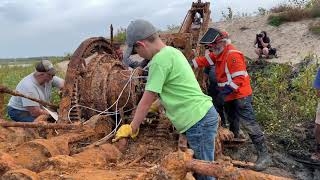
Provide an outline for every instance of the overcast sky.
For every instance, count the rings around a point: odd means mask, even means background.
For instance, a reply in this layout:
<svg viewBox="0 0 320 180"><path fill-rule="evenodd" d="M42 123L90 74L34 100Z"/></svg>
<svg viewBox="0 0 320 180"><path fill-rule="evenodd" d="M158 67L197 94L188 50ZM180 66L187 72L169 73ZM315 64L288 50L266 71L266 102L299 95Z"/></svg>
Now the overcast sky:
<svg viewBox="0 0 320 180"><path fill-rule="evenodd" d="M24 57L45 56L60 56L74 51L82 41L89 37L98 36L106 36L109 34L108 29L112 22L114 29L127 26L131 20L141 18L151 21L157 28L164 30L167 26L173 24L178 25L183 21L188 9L190 9L192 0L140 0L136 1L130 0L0 0L0 58ZM287 0L211 0L211 16L214 21L221 20L221 11L226 11L229 6L236 12L245 12L250 13L257 11L258 7L269 8Z"/></svg>

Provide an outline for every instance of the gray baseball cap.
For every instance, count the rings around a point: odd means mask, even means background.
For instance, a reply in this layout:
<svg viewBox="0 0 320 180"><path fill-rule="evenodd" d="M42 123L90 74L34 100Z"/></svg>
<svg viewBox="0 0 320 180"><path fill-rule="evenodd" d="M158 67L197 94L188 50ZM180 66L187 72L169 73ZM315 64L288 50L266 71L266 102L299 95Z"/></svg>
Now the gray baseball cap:
<svg viewBox="0 0 320 180"><path fill-rule="evenodd" d="M43 72L50 73L48 74L54 75L56 74L56 70L54 68L52 63L48 60L42 60L41 62L37 63L35 68L37 72Z"/></svg>
<svg viewBox="0 0 320 180"><path fill-rule="evenodd" d="M131 22L127 28L126 33L126 43L127 47L123 57L125 59L130 58L128 57L132 54L133 48L133 46L137 41L146 39L152 35L157 32L155 27L149 22L145 20L139 19L137 20L131 21Z"/></svg>

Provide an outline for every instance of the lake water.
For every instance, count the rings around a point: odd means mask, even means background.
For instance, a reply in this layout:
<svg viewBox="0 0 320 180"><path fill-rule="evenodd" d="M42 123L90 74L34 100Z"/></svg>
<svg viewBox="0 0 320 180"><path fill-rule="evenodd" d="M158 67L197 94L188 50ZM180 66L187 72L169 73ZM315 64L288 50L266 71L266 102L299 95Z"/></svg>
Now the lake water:
<svg viewBox="0 0 320 180"><path fill-rule="evenodd" d="M0 68L5 67L29 67L33 65L34 64L0 64Z"/></svg>

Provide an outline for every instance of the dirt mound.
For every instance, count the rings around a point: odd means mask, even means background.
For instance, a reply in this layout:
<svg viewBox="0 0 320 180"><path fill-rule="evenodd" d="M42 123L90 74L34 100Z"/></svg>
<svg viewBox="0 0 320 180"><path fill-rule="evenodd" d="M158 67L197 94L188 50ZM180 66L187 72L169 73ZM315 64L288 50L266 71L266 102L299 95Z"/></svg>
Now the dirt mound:
<svg viewBox="0 0 320 180"><path fill-rule="evenodd" d="M286 23L278 27L271 26L267 24L267 20L268 16L256 16L252 17L247 17L239 18L228 21L215 22L210 26L215 27L227 30L231 36L233 44L247 56L250 58L257 58L257 56L254 52L253 42L254 42L257 32L262 30L266 31L271 40L271 46L277 48L279 57L280 58L272 59L269 61L282 63L287 62L297 63L302 60L311 53L314 53L320 56L320 46L318 45L320 38L320 36L311 33L308 28L309 24L319 20L318 19L310 20L302 20L304 21Z"/></svg>

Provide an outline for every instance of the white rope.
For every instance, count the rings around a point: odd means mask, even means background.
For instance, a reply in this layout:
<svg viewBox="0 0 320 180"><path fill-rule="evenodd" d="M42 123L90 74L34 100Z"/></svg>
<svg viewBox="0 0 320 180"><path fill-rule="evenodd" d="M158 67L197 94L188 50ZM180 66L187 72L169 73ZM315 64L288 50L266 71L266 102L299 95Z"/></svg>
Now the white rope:
<svg viewBox="0 0 320 180"><path fill-rule="evenodd" d="M108 116L112 115L116 115L115 117L116 119L116 125L114 129L107 135L103 138L98 141L99 142L104 141L102 140L107 140L113 136L120 125L122 121L121 117L118 123L118 117L117 115L120 114L120 110L118 110L118 104L121 97L125 89L127 88L128 84L130 84L130 88L128 97L126 103L121 107L123 108L126 106L130 99L131 94L132 82L133 79L139 79L148 77L146 76L133 76L135 72L138 69L134 69L131 73L128 80L120 93L117 99L111 106L107 108L103 111L98 110L87 106L77 104L71 107L68 112L68 119L72 124L72 122L70 119L70 114L73 108L78 107L80 107L88 109L99 113L98 115L106 114ZM110 110L115 104L115 111L111 112L109 112L109 108ZM133 110L134 108L124 111L127 112ZM146 71L147 66L142 70Z"/></svg>

